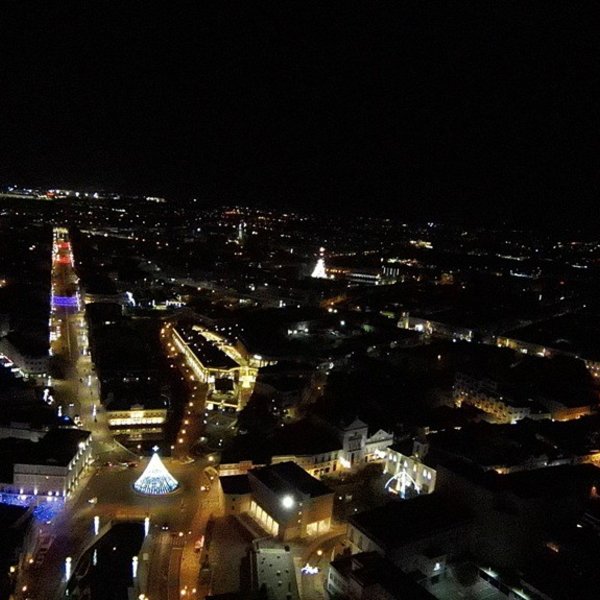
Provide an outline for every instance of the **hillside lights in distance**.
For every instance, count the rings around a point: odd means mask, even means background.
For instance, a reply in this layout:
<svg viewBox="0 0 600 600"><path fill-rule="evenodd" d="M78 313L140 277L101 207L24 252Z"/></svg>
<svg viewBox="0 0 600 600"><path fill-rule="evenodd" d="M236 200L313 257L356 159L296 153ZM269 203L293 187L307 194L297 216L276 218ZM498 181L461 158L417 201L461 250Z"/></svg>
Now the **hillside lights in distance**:
<svg viewBox="0 0 600 600"><path fill-rule="evenodd" d="M294 504L295 504L294 499L291 495L287 495L282 498L281 502L282 506L286 509L290 509L293 508Z"/></svg>

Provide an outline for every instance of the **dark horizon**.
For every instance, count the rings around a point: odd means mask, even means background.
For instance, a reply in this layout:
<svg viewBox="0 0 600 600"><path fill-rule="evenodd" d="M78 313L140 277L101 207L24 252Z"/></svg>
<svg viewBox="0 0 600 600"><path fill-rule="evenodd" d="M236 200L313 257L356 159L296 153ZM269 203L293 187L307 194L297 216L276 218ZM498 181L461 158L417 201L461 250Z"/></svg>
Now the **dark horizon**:
<svg viewBox="0 0 600 600"><path fill-rule="evenodd" d="M3 6L2 68L6 83L1 102L2 120L0 180L4 183L100 188L181 199L195 197L213 204L261 205L319 212L373 215L422 220L520 223L524 226L589 226L600 189L597 130L598 42L591 15L567 6L493 4L451 7L436 3L427 6L405 5L386 11L336 10L332 7L296 11L280 6L267 10L222 7L217 11L151 9L141 4L115 10L107 4L91 8Z"/></svg>

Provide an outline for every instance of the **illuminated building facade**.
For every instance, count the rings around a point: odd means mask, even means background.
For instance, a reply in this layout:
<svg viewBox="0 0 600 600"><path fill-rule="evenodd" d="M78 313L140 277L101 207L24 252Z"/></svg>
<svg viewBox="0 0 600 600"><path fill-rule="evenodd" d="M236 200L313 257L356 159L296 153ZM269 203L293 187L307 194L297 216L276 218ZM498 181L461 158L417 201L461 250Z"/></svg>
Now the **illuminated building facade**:
<svg viewBox="0 0 600 600"><path fill-rule="evenodd" d="M92 462L91 433L77 429L57 429L49 432L38 442L25 441L15 445L15 439L2 440L3 448L13 444L12 457L12 480L0 484L3 493L35 498L40 497L56 498L65 497L76 488L83 472Z"/></svg>
<svg viewBox="0 0 600 600"><path fill-rule="evenodd" d="M453 391L454 404L459 407L464 403L473 405L493 417L494 421L500 423L512 423L530 416L531 410L526 399L521 403L515 402L513 398L501 392L497 382L484 379L478 379L459 372L456 376Z"/></svg>
<svg viewBox="0 0 600 600"><path fill-rule="evenodd" d="M238 514L245 511L269 534L284 541L319 535L330 530L333 505L333 491L293 462L284 462L264 467L252 469L245 475L238 475L231 482L229 477L220 477L222 490L226 499L225 506L229 508L228 514ZM242 482L243 478L247 483Z"/></svg>
<svg viewBox="0 0 600 600"><path fill-rule="evenodd" d="M368 425L357 418L352 422L346 425L342 424L338 426L337 431L341 444L341 448L338 455L339 466L345 470L350 470L366 463L383 458L385 451L393 442L393 434L387 432L383 430L378 430L374 435L369 437L368 432Z"/></svg>
<svg viewBox="0 0 600 600"><path fill-rule="evenodd" d="M258 369L234 347L228 344L218 335L199 326L167 327L171 332L172 345L182 355L196 378L200 381L208 384L209 393L212 397L208 405L232 408L240 410L244 407L251 395L255 385ZM231 393L218 393L216 381L220 379L229 380L231 384Z"/></svg>
<svg viewBox="0 0 600 600"><path fill-rule="evenodd" d="M315 477L319 478L325 475L330 476L334 476L338 473L339 465L338 458L339 454L339 450L306 455L298 455L276 456L272 457L272 464L291 461L303 468L306 472Z"/></svg>
<svg viewBox="0 0 600 600"><path fill-rule="evenodd" d="M403 498L424 494L429 494L435 491L436 481L436 470L422 462L423 456L426 448L415 442L412 453L409 455L398 446L392 446L386 449L384 469L386 490Z"/></svg>
<svg viewBox="0 0 600 600"><path fill-rule="evenodd" d="M475 334L473 329L452 324L435 321L429 319L413 316L408 313L404 313L398 324L400 328L416 331L420 333L424 333L428 335L437 335L449 339L472 342Z"/></svg>
<svg viewBox="0 0 600 600"><path fill-rule="evenodd" d="M158 436L162 435L163 427L166 420L167 412L167 408L147 408L138 404L133 404L130 409L122 410L106 410L109 427L114 435L127 435L130 440L134 440Z"/></svg>
<svg viewBox="0 0 600 600"><path fill-rule="evenodd" d="M384 459L386 455L386 450L393 442L393 434L380 430L376 431L372 436L368 436L368 425L357 419L347 425L341 425L333 430L334 435L319 441L319 434L317 429L310 429L308 424L306 430L308 439L302 441L303 448L298 448L297 452L286 454L276 454L271 457L271 464L275 465L280 463L293 462L315 478L328 477L335 477L349 471L356 471L371 462ZM224 475L233 475L244 474L259 465L253 465L252 461L247 460L236 463L223 463L219 465L219 474Z"/></svg>
<svg viewBox="0 0 600 600"><path fill-rule="evenodd" d="M471 404L491 416L494 422L503 423L514 423L525 418L536 419L551 419L559 421L566 421L576 419L591 414L596 407L591 402L593 396L582 397L574 395L573 399L565 397L560 400L550 398L537 394L532 399L528 393L522 393L515 385L505 389L498 382L485 378L474 377L458 372L455 378L453 394L455 405L459 407L464 403Z"/></svg>

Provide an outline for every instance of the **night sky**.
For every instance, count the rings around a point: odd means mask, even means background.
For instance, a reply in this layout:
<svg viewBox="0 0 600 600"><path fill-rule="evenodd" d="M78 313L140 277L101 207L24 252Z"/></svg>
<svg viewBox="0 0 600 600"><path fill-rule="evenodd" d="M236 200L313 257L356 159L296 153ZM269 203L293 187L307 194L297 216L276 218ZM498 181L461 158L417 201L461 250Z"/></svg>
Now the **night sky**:
<svg viewBox="0 0 600 600"><path fill-rule="evenodd" d="M4 3L0 10L0 182L64 187L89 186L182 198L194 196L209 203L239 203L432 219L509 219L529 224L539 221L572 224L597 221L600 186L599 29L592 2L587 10L562 2L482 2L296 3L166 3L157 11L144 2L68 3Z"/></svg>

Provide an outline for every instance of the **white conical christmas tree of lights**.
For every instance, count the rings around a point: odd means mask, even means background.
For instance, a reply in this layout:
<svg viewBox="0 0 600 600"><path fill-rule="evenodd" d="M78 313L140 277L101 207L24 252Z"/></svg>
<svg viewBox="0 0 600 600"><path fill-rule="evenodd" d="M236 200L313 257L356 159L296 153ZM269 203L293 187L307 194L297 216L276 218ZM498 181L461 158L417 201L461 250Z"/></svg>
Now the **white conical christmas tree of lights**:
<svg viewBox="0 0 600 600"><path fill-rule="evenodd" d="M326 270L325 268L324 253L325 249L322 247L318 250L320 251L320 255L315 266L313 271L311 275L312 278L327 278Z"/></svg>
<svg viewBox="0 0 600 600"><path fill-rule="evenodd" d="M325 267L324 259L323 258L319 258L312 273L311 277L314 278L327 278Z"/></svg>
<svg viewBox="0 0 600 600"><path fill-rule="evenodd" d="M144 471L134 484L134 489L141 493L149 495L162 495L170 493L176 490L179 485L177 481L168 471L162 462L157 452L158 448L155 446L153 455Z"/></svg>

